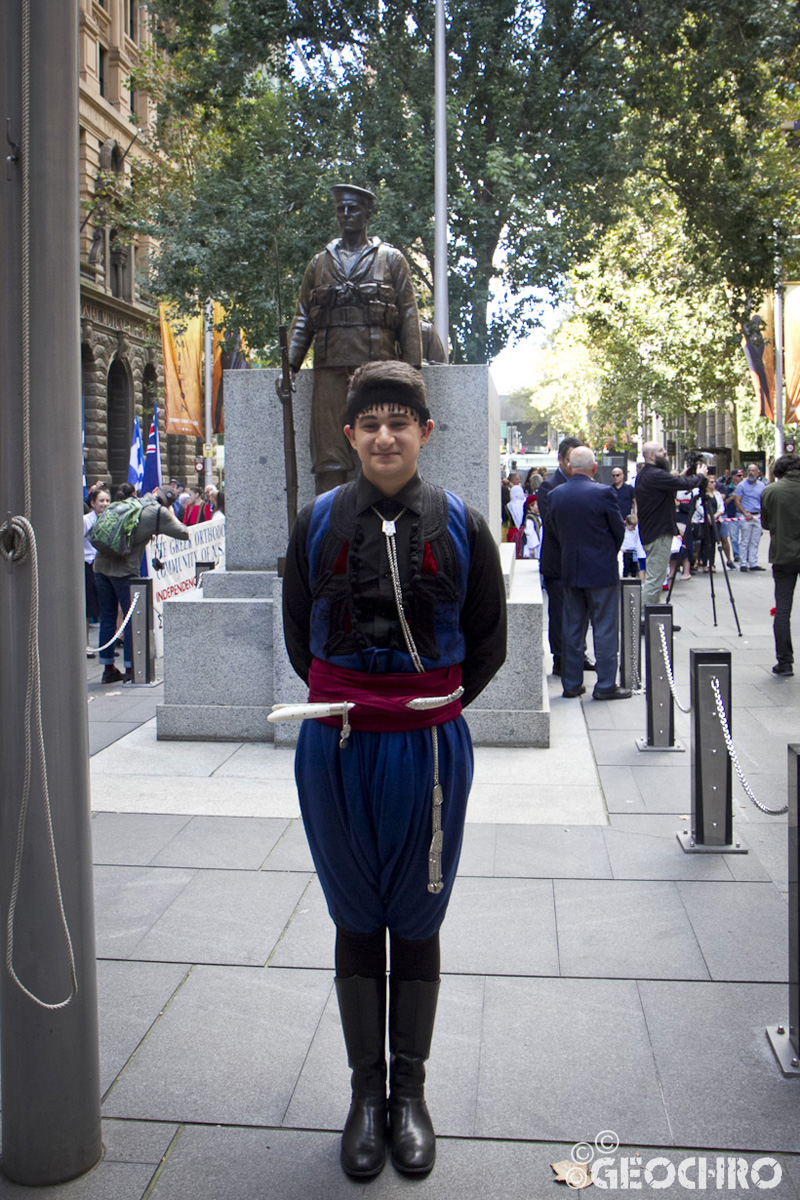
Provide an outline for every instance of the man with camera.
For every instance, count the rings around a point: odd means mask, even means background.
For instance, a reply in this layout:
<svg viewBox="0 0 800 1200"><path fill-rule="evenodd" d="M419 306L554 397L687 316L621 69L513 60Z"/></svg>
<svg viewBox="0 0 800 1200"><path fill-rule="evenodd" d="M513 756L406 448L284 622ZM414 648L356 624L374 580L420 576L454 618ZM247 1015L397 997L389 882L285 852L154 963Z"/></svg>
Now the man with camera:
<svg viewBox="0 0 800 1200"><path fill-rule="evenodd" d="M702 459L697 460L694 474L671 475L670 462L661 443L648 441L642 448L644 463L637 480L635 489L640 536L647 555L643 602L643 606L659 604L662 599L662 585L666 579L673 537L677 534L675 507L675 497L678 492L703 486L707 473L707 466ZM673 624L673 630L677 631L680 627Z"/></svg>

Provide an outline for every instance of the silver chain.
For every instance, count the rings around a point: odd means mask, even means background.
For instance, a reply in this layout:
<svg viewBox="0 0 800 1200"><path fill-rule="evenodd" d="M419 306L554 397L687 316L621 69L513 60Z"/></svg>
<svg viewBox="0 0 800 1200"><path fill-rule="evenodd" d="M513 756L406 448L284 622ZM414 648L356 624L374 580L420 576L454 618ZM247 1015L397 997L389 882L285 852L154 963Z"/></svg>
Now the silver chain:
<svg viewBox="0 0 800 1200"><path fill-rule="evenodd" d="M713 676L710 681L716 704L716 708L728 753L745 793L758 809L768 815L781 815L788 812L788 804L779 809L771 809L760 802L753 792L745 777L737 756L722 699L719 679Z"/></svg>
<svg viewBox="0 0 800 1200"><path fill-rule="evenodd" d="M670 689L675 703L682 712L687 714L691 711L690 707L684 707L679 700L676 690L675 684L669 659L669 654L666 639L665 625L660 622L658 626L659 632L663 659Z"/></svg>
<svg viewBox="0 0 800 1200"><path fill-rule="evenodd" d="M633 694L641 694L643 690L638 668L638 661L640 646L640 637L638 627L639 623L637 619L635 597L632 589L630 589L630 613L631 635L631 655L632 689Z"/></svg>
<svg viewBox="0 0 800 1200"><path fill-rule="evenodd" d="M443 790L441 786L439 773L438 732L436 725L431 725L430 729L432 746L433 766L432 811L432 838L428 855L428 893L437 894L443 890L441 863L443 846L443 832L441 824L441 812L443 801ZM416 671L421 674L425 670L415 645L404 611L401 585L395 540L396 524L405 513L405 507L394 520L388 520L373 506L373 511L381 521L386 543L387 553L398 615L408 651Z"/></svg>

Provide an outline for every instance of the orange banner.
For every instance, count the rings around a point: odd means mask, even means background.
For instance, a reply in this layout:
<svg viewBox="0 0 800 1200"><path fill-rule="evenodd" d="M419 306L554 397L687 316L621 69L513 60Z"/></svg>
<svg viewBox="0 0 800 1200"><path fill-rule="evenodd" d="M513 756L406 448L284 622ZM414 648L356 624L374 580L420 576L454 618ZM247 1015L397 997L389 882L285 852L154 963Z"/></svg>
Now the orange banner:
<svg viewBox="0 0 800 1200"><path fill-rule="evenodd" d="M792 283L786 285L784 305L784 355L786 396L785 417L786 425L800 422L800 284Z"/></svg>
<svg viewBox="0 0 800 1200"><path fill-rule="evenodd" d="M164 375L165 427L166 434L193 435L203 439L203 396L202 373L203 343L203 316L198 316L190 319L184 331L176 337L167 316L168 306L160 303L159 310L161 329Z"/></svg>

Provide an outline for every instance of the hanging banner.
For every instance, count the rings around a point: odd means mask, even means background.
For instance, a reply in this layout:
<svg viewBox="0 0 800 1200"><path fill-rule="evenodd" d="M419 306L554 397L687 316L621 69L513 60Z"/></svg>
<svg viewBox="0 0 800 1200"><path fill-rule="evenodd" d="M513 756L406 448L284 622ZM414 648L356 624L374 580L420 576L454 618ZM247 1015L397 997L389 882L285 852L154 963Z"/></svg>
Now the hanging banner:
<svg viewBox="0 0 800 1200"><path fill-rule="evenodd" d="M190 319L185 329L179 334L175 334L168 318L168 306L160 303L159 310L161 329L164 376L165 430L167 434L192 435L203 438L203 397L202 374L203 340L203 316L198 316Z"/></svg>
<svg viewBox="0 0 800 1200"><path fill-rule="evenodd" d="M772 295L767 295L758 311L742 324L742 342L761 416L774 420L775 365L774 360L774 300Z"/></svg>
<svg viewBox="0 0 800 1200"><path fill-rule="evenodd" d="M786 286L784 304L784 354L786 397L784 424L794 424L800 422L800 283L791 283Z"/></svg>
<svg viewBox="0 0 800 1200"><path fill-rule="evenodd" d="M214 569L225 570L225 518L221 517L189 528L190 540L185 542L162 535L155 536L146 546L147 574L154 580L153 596L156 656L163 657L163 605L165 600L175 599L196 593L196 563L215 563Z"/></svg>
<svg viewBox="0 0 800 1200"><path fill-rule="evenodd" d="M213 302L213 320L214 326L213 347L212 414L212 427L215 434L224 433L224 393L223 370L249 369L247 358L247 347L241 332L237 332L234 349L224 348L225 341L233 342L233 331L225 326L225 311L221 304Z"/></svg>

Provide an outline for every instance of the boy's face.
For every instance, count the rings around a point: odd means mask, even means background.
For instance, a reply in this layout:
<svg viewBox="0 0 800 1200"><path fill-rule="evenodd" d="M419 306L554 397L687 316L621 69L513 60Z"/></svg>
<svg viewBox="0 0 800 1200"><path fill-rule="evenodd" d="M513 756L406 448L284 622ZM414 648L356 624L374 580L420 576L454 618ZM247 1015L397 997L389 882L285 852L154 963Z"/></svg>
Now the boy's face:
<svg viewBox="0 0 800 1200"><path fill-rule="evenodd" d="M415 474L419 452L429 439L434 427L432 419L421 424L415 411L395 404L376 406L364 411L357 416L354 426L345 426L344 433L360 459L365 477L386 495L395 495Z"/></svg>

